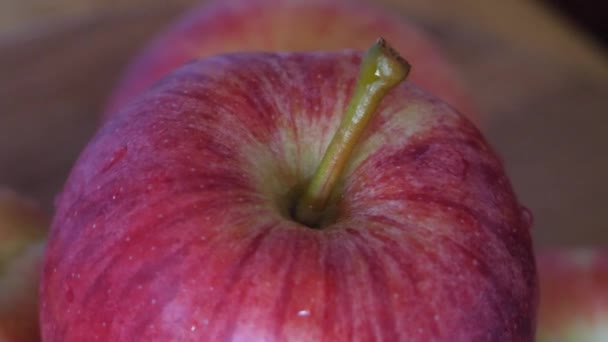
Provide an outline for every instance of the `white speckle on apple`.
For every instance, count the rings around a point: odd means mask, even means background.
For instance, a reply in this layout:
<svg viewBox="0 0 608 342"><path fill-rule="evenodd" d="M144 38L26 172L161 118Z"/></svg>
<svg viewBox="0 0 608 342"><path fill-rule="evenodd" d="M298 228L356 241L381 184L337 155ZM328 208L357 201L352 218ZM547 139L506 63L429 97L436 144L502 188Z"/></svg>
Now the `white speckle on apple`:
<svg viewBox="0 0 608 342"><path fill-rule="evenodd" d="M151 298L151 304L155 305L157 301L154 297L152 300Z"/></svg>
<svg viewBox="0 0 608 342"><path fill-rule="evenodd" d="M121 186L119 189L119 192L123 192L124 190L123 186L122 188Z"/></svg>
<svg viewBox="0 0 608 342"><path fill-rule="evenodd" d="M93 230L94 229L98 226L94 223L93 225L92 225Z"/></svg>
<svg viewBox="0 0 608 342"><path fill-rule="evenodd" d="M106 327L107 325L108 324L104 321L101 323L102 327Z"/></svg>
<svg viewBox="0 0 608 342"><path fill-rule="evenodd" d="M143 286L142 285L138 285L137 288L138 290L142 290L143 288Z"/></svg>
<svg viewBox="0 0 608 342"><path fill-rule="evenodd" d="M130 237L128 235L125 239L126 242L129 242L130 241Z"/></svg>
<svg viewBox="0 0 608 342"><path fill-rule="evenodd" d="M128 257L129 262L130 261L134 260L133 259L133 258L130 254Z"/></svg>
<svg viewBox="0 0 608 342"><path fill-rule="evenodd" d="M152 185L150 184L148 185L147 186L147 190L152 190Z"/></svg>
<svg viewBox="0 0 608 342"><path fill-rule="evenodd" d="M112 195L112 200L115 200L117 196L116 195Z"/></svg>
<svg viewBox="0 0 608 342"><path fill-rule="evenodd" d="M157 217L159 219L161 219L165 216L162 214L158 214Z"/></svg>
<svg viewBox="0 0 608 342"><path fill-rule="evenodd" d="M434 315L434 320L437 321L439 320L439 315L435 314L437 315Z"/></svg>
<svg viewBox="0 0 608 342"><path fill-rule="evenodd" d="M299 311L298 312L298 316L302 317L311 315L309 310L301 310Z"/></svg>
<svg viewBox="0 0 608 342"><path fill-rule="evenodd" d="M194 325L192 325L190 330L194 332L196 330L196 326Z"/></svg>

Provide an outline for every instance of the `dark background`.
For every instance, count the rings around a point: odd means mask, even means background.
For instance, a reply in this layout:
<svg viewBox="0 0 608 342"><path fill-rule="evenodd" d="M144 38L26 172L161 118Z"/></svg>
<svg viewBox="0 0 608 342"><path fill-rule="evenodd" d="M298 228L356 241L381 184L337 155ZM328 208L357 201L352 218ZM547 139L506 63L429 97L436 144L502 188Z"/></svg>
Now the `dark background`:
<svg viewBox="0 0 608 342"><path fill-rule="evenodd" d="M600 42L605 48L608 44L608 1L600 0L545 0L551 5L558 9L561 13L565 15L582 28L594 36L595 39Z"/></svg>

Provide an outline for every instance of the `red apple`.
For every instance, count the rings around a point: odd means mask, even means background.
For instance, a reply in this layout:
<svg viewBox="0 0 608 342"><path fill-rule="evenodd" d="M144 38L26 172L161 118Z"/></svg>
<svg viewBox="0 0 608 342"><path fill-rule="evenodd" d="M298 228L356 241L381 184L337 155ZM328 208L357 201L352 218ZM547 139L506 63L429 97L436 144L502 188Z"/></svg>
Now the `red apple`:
<svg viewBox="0 0 608 342"><path fill-rule="evenodd" d="M18 196L14 192L4 189L0 189L0 342L17 342L38 341L40 337L38 323L38 283L44 244L45 229L48 223L46 218L34 204Z"/></svg>
<svg viewBox="0 0 608 342"><path fill-rule="evenodd" d="M366 49L371 41L381 36L394 43L396 47L416 68L412 71L411 80L475 119L479 118L477 112L452 67L429 37L403 18L373 5L345 0L229 0L207 3L193 10L162 34L134 60L111 98L106 116L120 108L163 76L192 59L230 52L247 51L333 51L345 49Z"/></svg>
<svg viewBox="0 0 608 342"><path fill-rule="evenodd" d="M537 258L541 291L540 293L539 320L537 340L557 342L564 341L591 342L608 341L608 253L599 249L572 249L568 250L554 250L542 252Z"/></svg>
<svg viewBox="0 0 608 342"><path fill-rule="evenodd" d="M43 272L41 318L45 341L217 341L361 341L380 340L521 341L533 339L537 293L535 267L527 217L523 214L501 163L474 125L450 107L407 81L387 91L408 72L405 64L381 43L368 51L356 83L361 54L355 51L303 53L240 53L211 57L188 64L166 78L120 114L106 122L79 158L59 198Z"/></svg>

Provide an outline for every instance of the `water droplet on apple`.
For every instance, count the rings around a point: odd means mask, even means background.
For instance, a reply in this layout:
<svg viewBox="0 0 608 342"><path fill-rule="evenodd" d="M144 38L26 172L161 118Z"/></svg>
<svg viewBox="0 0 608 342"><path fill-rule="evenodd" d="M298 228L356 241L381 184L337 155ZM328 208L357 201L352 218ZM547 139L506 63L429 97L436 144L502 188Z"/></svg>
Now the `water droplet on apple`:
<svg viewBox="0 0 608 342"><path fill-rule="evenodd" d="M302 317L304 316L308 316L310 315L310 311L308 310L301 310L299 311L298 312L298 316Z"/></svg>
<svg viewBox="0 0 608 342"><path fill-rule="evenodd" d="M520 212L521 218L524 223L527 227L528 229L532 228L534 219L531 210L524 206L520 206Z"/></svg>

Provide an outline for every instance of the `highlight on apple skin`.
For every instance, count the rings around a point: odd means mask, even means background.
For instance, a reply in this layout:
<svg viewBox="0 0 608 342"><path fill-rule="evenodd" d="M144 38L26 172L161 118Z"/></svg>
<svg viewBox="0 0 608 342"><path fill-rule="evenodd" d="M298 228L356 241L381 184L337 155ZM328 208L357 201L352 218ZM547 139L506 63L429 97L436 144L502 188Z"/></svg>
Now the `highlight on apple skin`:
<svg viewBox="0 0 608 342"><path fill-rule="evenodd" d="M192 10L161 34L133 60L109 101L105 117L123 107L162 77L183 64L197 58L232 52L265 51L336 51L346 49L364 50L378 37L385 37L414 66L410 80L469 116L472 120L484 122L458 76L456 71L430 37L405 19L367 1L329 0L230 0L225 1L210 1Z"/></svg>
<svg viewBox="0 0 608 342"><path fill-rule="evenodd" d="M608 341L608 252L599 248L562 248L538 252L537 258L540 286L540 300L537 336L538 342L595 342Z"/></svg>
<svg viewBox="0 0 608 342"><path fill-rule="evenodd" d="M522 341L534 339L537 294L536 272L529 229L531 224L513 191L499 159L473 124L448 105L407 81L388 92L355 147L330 200L331 219L315 230L292 219L293 198L318 166L354 92L362 53L354 51L295 53L239 53L211 57L189 63L167 77L103 125L78 159L60 196L46 254L41 291L41 324L45 341L145 340L324 341L378 340Z"/></svg>
<svg viewBox="0 0 608 342"><path fill-rule="evenodd" d="M38 321L38 287L48 221L46 217L36 205L6 188L0 187L0 342L27 342L40 340L40 331Z"/></svg>

